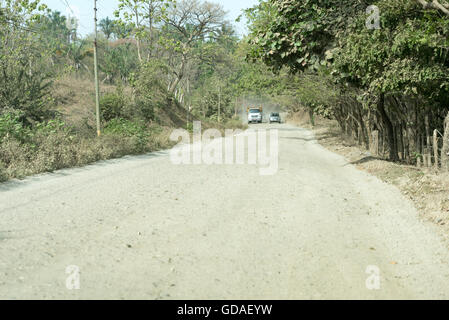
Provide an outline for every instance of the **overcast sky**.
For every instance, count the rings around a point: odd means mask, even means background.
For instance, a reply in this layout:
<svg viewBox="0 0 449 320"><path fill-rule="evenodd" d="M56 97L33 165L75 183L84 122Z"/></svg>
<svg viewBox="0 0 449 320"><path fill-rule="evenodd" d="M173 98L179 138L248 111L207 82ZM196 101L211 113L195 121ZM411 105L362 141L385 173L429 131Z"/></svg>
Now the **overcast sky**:
<svg viewBox="0 0 449 320"><path fill-rule="evenodd" d="M93 28L93 0L41 0L41 2L45 3L53 10L59 11L66 15L75 15L80 21L79 31L84 35L92 32ZM220 3L228 13L228 20L234 22L237 27L238 34L242 34L246 33L245 22L236 23L233 21L240 15L242 10L253 6L258 3L258 0L209 0L212 2ZM117 6L118 0L98 0L98 13L99 19L109 16L109 17L113 17L113 13ZM69 9L66 2L70 5Z"/></svg>

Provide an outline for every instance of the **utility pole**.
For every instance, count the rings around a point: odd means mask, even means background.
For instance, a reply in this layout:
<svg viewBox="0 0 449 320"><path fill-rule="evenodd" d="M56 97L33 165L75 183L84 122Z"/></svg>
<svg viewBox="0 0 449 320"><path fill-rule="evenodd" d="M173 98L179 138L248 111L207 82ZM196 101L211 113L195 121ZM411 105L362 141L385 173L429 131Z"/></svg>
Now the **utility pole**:
<svg viewBox="0 0 449 320"><path fill-rule="evenodd" d="M100 111L100 96L99 89L98 70L97 49L97 35L98 37L97 30L97 0L94 0L94 24L95 28L94 51L94 60L95 78L96 100L96 116L97 132L97 136L101 135Z"/></svg>

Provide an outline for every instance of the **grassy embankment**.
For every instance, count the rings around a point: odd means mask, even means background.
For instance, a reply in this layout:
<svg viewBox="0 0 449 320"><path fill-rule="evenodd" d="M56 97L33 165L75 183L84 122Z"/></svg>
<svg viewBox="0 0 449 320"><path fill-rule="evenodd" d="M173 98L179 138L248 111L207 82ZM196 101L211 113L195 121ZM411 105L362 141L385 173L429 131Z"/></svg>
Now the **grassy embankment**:
<svg viewBox="0 0 449 320"><path fill-rule="evenodd" d="M148 121L138 117L124 117L114 114L116 108L125 108L120 113L132 112L125 109L133 107L131 89L127 88L121 89L118 95L116 86L102 85L102 105L103 111L109 116L108 120L103 119L103 133L101 137L96 137L94 105L94 89L90 81L74 77L69 77L56 81L52 90L55 107L59 115L53 120L29 126L24 126L11 114L7 114L8 118L0 119L0 182L15 178L22 178L39 173L50 172L60 169L83 166L97 161L122 157L126 155L136 155L169 148L175 144L168 138L174 128L189 128L187 118L193 119L182 107L175 103L155 110L154 120ZM212 127L221 129L230 128L242 128L241 122L234 120L229 120L223 123L219 123L204 119L196 119L202 121L205 129Z"/></svg>

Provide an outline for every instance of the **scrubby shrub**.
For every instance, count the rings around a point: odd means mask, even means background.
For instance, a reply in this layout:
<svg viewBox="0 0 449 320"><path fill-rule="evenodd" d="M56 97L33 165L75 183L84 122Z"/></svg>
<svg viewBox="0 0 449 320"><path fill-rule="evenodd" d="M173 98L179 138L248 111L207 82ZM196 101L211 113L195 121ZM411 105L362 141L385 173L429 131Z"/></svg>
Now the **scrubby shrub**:
<svg viewBox="0 0 449 320"><path fill-rule="evenodd" d="M247 125L243 123L241 119L237 118L232 118L234 119L230 119L225 122L225 128L230 129L247 129L248 127Z"/></svg>
<svg viewBox="0 0 449 320"><path fill-rule="evenodd" d="M53 120L41 123L28 130L25 141L20 140L12 134L5 135L0 142L0 181L4 181L10 178L21 178L38 173L49 172L64 168L83 166L97 161L121 157L126 155L143 153L167 148L173 145L169 140L170 133L169 129L154 125L147 126L143 120L129 120L120 118L112 120L106 124L103 135L99 137L86 134L82 135L78 133L77 129L68 126L60 120Z"/></svg>
<svg viewBox="0 0 449 320"><path fill-rule="evenodd" d="M20 120L23 115L23 113L19 111L14 111L13 110L0 114L0 142L5 136L10 136L20 141L25 141L30 133L29 129L23 126L22 122Z"/></svg>
<svg viewBox="0 0 449 320"><path fill-rule="evenodd" d="M136 152L141 152L145 151L148 141L149 135L150 135L143 121L137 120L132 121L121 118L119 119L113 119L106 125L104 130L105 134L116 135L133 138L135 141Z"/></svg>
<svg viewBox="0 0 449 320"><path fill-rule="evenodd" d="M129 103L126 98L122 89L122 88L118 87L115 93L108 93L103 96L100 101L100 105L101 111L102 116L105 121L111 121L112 119L116 119L121 117L132 116L124 113L128 111L126 107Z"/></svg>
<svg viewBox="0 0 449 320"><path fill-rule="evenodd" d="M137 115L143 119L148 120L155 120L157 110L166 107L170 100L170 95L167 89L167 85L160 80L164 78L167 71L165 66L156 62L149 64L143 64L136 77L132 80L135 96L135 104Z"/></svg>
<svg viewBox="0 0 449 320"><path fill-rule="evenodd" d="M4 167L2 163L0 163L0 182L3 182L8 180L8 176Z"/></svg>

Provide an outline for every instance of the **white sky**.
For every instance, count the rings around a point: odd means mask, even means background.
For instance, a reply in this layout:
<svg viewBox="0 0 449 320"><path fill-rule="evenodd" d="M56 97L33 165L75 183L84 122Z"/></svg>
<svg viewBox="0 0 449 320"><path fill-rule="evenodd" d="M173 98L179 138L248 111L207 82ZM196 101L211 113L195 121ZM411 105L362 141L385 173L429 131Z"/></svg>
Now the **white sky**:
<svg viewBox="0 0 449 320"><path fill-rule="evenodd" d="M80 33L84 35L91 33L93 29L93 0L41 0L41 2L46 4L53 10L59 11L65 15L73 15L72 11L78 19L80 24L79 29ZM228 11L228 20L232 21L237 27L237 32L241 35L246 33L245 21L238 23L234 22L237 17L241 14L242 10L256 5L259 1L257 0L210 0L208 1L219 3ZM98 0L98 16L99 20L108 16L113 18L113 13L117 7L118 0ZM70 5L70 10L67 5L66 2Z"/></svg>

